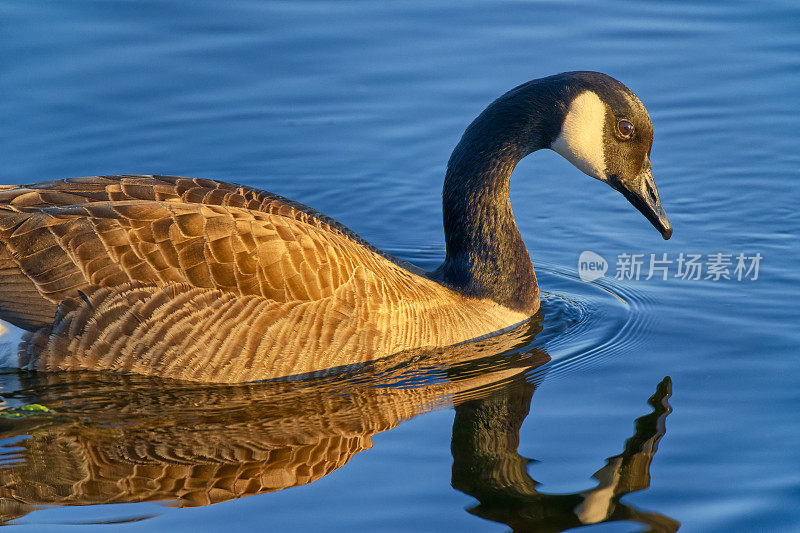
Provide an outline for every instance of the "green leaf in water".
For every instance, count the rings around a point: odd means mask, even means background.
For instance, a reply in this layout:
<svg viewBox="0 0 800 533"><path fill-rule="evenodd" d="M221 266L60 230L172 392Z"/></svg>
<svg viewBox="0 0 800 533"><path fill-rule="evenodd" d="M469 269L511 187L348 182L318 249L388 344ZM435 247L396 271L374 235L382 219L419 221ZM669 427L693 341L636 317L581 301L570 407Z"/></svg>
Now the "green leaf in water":
<svg viewBox="0 0 800 533"><path fill-rule="evenodd" d="M41 412L50 413L55 412L44 405L34 403L18 407L17 410L23 411L36 412Z"/></svg>

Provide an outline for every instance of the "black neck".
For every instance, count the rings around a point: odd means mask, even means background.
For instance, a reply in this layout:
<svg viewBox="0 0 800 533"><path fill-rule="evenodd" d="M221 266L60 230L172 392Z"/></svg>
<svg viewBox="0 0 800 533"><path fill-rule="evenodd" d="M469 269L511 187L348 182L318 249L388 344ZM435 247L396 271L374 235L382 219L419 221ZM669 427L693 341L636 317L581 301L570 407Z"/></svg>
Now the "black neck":
<svg viewBox="0 0 800 533"><path fill-rule="evenodd" d="M511 175L518 162L529 153L548 146L558 132L563 116L563 106L559 106L560 95L548 84L532 82L516 88L494 102L469 126L449 160L443 191L443 218L447 254L444 263L431 275L436 279L470 296L491 299L509 308L526 312L535 312L539 303L538 287L530 257L519 233L510 204L509 189Z"/></svg>

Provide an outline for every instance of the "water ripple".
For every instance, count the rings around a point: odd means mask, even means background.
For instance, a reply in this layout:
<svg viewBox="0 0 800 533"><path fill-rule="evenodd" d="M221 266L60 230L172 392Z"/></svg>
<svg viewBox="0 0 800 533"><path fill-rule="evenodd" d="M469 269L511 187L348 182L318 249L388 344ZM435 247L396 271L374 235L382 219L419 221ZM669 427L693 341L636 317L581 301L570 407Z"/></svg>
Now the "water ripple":
<svg viewBox="0 0 800 533"><path fill-rule="evenodd" d="M597 366L609 357L620 357L634 352L645 340L653 321L653 314L649 311L655 307L653 299L646 292L613 280L604 278L592 283L586 283L579 280L574 272L552 265L539 266L541 284L553 290L543 295L542 310L544 317L543 334L536 339L536 345L541 346L554 360L545 368L549 380L577 370Z"/></svg>

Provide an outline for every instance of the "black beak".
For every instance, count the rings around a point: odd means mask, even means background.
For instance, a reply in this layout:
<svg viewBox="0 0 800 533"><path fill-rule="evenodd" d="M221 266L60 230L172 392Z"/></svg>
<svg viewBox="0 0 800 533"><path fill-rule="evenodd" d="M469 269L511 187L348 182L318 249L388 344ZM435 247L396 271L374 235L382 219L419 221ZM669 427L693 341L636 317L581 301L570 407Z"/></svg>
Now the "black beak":
<svg viewBox="0 0 800 533"><path fill-rule="evenodd" d="M628 201L642 213L661 234L666 241L672 236L672 225L663 208L655 184L648 158L643 166L641 173L632 181L621 181L617 175L608 176L608 183L616 190L622 193Z"/></svg>

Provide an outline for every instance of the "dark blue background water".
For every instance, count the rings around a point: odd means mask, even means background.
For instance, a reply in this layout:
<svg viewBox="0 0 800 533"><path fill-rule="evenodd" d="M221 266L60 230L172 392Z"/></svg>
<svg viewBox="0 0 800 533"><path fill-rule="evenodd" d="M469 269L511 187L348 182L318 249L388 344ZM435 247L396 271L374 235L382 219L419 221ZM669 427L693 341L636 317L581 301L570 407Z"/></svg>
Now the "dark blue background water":
<svg viewBox="0 0 800 533"><path fill-rule="evenodd" d="M520 454L540 461L527 466L543 493L569 493L594 487L593 473L620 451L661 378L673 377L672 413L650 469L651 487L624 497L624 503L671 517L687 531L800 530L800 475L798 253L800 169L800 9L796 2L425 2L192 2L3 2L0 7L0 183L22 183L62 177L118 173L162 173L217 178L259 187L296 199L340 220L379 247L431 268L443 255L439 197L445 162L466 125L495 97L523 81L567 70L599 70L621 79L642 98L654 122L653 169L663 202L676 230L668 243L617 193L586 177L552 152L539 152L518 165L512 185L513 206L545 291L549 291L550 328L568 330L564 316L575 316L579 327L545 345L555 362L534 395L530 413L521 430ZM379 531L500 530L501 526L465 512L476 501L450 486L452 409L422 415L374 438L374 448L357 455L348 465L311 485L205 507L178 510L150 503L44 509L16 521L32 531L61 530L63 524L149 514L158 516L124 528L205 531L227 528L267 528L283 531ZM758 280L613 280L613 270L619 253L667 254L673 259L680 253L763 255ZM611 263L602 285L625 301L577 279L577 257L592 249ZM631 522L594 527L594 531L632 530L638 527ZM561 297L572 302L564 313L555 312Z"/></svg>

